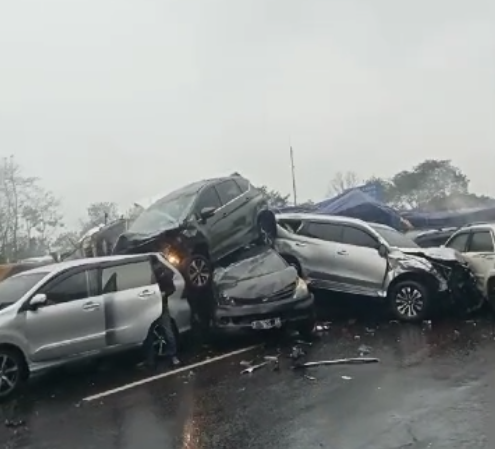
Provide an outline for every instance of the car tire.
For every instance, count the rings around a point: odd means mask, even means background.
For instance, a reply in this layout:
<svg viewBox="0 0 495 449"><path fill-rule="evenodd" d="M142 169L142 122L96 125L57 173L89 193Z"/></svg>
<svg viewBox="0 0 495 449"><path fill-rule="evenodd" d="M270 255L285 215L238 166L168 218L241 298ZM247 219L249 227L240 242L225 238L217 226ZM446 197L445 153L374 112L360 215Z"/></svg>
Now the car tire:
<svg viewBox="0 0 495 449"><path fill-rule="evenodd" d="M21 388L28 376L28 371L25 360L21 352L10 348L0 348L0 402L1 402L15 395Z"/></svg>
<svg viewBox="0 0 495 449"><path fill-rule="evenodd" d="M299 333L301 337L306 338L310 338L313 334L314 329L316 324L316 316L314 312L313 312L310 317L307 318L303 320L296 325L296 329Z"/></svg>
<svg viewBox="0 0 495 449"><path fill-rule="evenodd" d="M261 215L258 219L258 233L257 244L261 246L274 247L275 241L277 234L277 226L274 218L267 213Z"/></svg>
<svg viewBox="0 0 495 449"><path fill-rule="evenodd" d="M184 276L187 286L194 291L204 291L210 287L212 282L213 272L211 261L205 256L198 254L196 254L189 257L186 261L184 267Z"/></svg>
<svg viewBox="0 0 495 449"><path fill-rule="evenodd" d="M391 310L394 315L398 320L406 322L419 322L423 320L428 316L430 309L430 293L428 288L423 284L414 280L404 280L399 282L392 286L389 292L388 297Z"/></svg>

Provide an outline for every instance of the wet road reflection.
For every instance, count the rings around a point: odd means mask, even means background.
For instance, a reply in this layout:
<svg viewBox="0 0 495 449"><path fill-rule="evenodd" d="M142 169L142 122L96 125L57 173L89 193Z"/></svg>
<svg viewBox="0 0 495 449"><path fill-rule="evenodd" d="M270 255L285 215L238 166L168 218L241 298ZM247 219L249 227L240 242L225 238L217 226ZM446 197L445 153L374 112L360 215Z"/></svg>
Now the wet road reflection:
<svg viewBox="0 0 495 449"><path fill-rule="evenodd" d="M98 374L86 374L86 383L75 375L77 382L39 383L44 391L35 390L31 398L21 398L1 407L2 420L16 425L0 426L0 445L9 448L72 448L140 449L159 447L174 449L273 448L291 449L333 447L352 449L427 448L493 448L495 441L490 440L491 416L495 410L495 350L495 330L491 320L480 320L468 322L449 321L425 323L421 326L384 322L376 324L343 323L334 325L308 348L307 360L319 360L358 356L365 349L369 356L381 358L381 363L373 365L318 367L307 371L316 380L309 380L302 372L292 369L288 357L293 341L274 342L271 347L233 357L90 402L80 401L87 395L120 385L146 375L138 371L125 375L121 371L125 368L117 366ZM279 372L267 366L251 374L241 375L240 360L274 354L279 350L282 354Z"/></svg>

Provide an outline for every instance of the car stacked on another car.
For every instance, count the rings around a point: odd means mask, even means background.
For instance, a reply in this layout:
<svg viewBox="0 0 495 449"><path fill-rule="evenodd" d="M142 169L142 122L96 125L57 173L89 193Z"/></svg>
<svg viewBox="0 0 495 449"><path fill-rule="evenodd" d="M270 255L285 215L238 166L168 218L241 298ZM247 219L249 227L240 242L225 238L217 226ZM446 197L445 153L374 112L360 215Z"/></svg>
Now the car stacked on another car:
<svg viewBox="0 0 495 449"><path fill-rule="evenodd" d="M194 291L206 291L211 285L214 266L219 261L254 242L260 242L269 246L273 244L277 229L274 213L269 210L266 198L260 190L252 186L248 180L236 174L231 176L200 181L186 186L167 195L154 203L140 214L127 231L120 236L113 250L114 254L128 254L155 251L162 252L182 273L190 290Z"/></svg>
<svg viewBox="0 0 495 449"><path fill-rule="evenodd" d="M404 321L418 321L427 317L436 304L436 300L440 293L450 293L449 279L451 273L456 272L456 284L469 291L474 288L471 273L455 251L446 249L424 250L405 235L387 226L362 221L357 219L319 214L277 214L277 221L280 226L275 246L279 253L303 275L313 287L331 291L361 295L369 297L386 299L396 317ZM464 296L464 289L458 296Z"/></svg>
<svg viewBox="0 0 495 449"><path fill-rule="evenodd" d="M92 357L108 355L122 350L140 347L147 338L152 340L152 345L157 348L166 341L162 328L157 322L162 312L162 296L152 268L152 263L161 263L165 269L171 271L175 289L169 300L169 308L176 332L180 334L190 329L190 308L184 296L185 283L179 272L158 253L127 256L110 256L99 258L80 259L43 266L20 273L0 282L0 400L14 393L31 374L70 362Z"/></svg>

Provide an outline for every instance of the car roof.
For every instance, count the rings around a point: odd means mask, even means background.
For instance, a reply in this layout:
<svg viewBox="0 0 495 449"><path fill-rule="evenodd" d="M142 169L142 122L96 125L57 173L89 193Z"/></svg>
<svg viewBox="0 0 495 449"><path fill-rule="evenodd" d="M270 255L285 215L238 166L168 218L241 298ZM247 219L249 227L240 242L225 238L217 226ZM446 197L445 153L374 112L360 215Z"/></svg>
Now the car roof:
<svg viewBox="0 0 495 449"><path fill-rule="evenodd" d="M386 229L394 229L382 224L366 222L366 221L350 217L330 215L310 213L304 213L296 212L292 213L282 213L276 214L276 218L294 220L311 220L323 222L334 223L342 223L362 225L366 225L377 228Z"/></svg>
<svg viewBox="0 0 495 449"><path fill-rule="evenodd" d="M458 229L459 231L463 230L472 229L490 229L495 230L495 223L473 223L461 227Z"/></svg>
<svg viewBox="0 0 495 449"><path fill-rule="evenodd" d="M39 266L35 268L24 271L14 276L21 276L24 274L43 273L47 274L66 270L67 269L77 267L82 267L88 265L96 265L107 262L116 262L124 260L140 259L149 254L120 255L115 255L99 257L84 258L72 260L69 260L51 264Z"/></svg>

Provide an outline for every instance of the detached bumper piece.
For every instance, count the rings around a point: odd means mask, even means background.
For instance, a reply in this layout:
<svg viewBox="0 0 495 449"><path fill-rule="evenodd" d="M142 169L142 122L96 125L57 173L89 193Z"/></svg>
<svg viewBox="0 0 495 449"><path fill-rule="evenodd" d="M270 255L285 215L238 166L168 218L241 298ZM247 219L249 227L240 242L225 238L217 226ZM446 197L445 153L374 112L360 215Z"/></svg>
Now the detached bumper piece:
<svg viewBox="0 0 495 449"><path fill-rule="evenodd" d="M314 317L314 298L311 293L308 297L298 300L283 301L272 303L251 305L247 306L218 306L214 318L214 324L216 329L223 330L266 330L294 324Z"/></svg>

